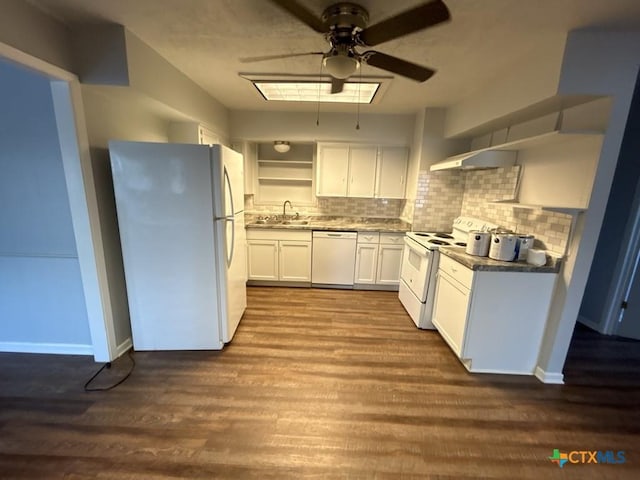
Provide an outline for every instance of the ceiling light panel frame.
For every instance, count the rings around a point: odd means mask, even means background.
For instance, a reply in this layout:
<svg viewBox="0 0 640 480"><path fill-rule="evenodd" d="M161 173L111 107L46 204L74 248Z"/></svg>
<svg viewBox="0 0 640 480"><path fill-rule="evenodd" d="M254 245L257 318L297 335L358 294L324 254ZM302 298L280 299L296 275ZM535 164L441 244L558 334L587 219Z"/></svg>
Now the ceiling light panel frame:
<svg viewBox="0 0 640 480"><path fill-rule="evenodd" d="M260 96L266 101L275 101L318 102L319 98L318 86L319 82L324 90L320 92L320 102L326 103L356 104L355 100L358 95L357 86L361 82L360 96L365 97L367 86L372 85L369 93L372 97L370 102L359 102L364 105L380 103L392 77L385 77L357 76L351 77L351 81L345 82L343 92L338 94L330 94L331 76L306 75L302 76L269 74L240 74L241 77L250 81ZM288 90L307 93L305 98L297 97L287 99L278 97L280 93L284 93ZM281 83L281 87L276 86ZM268 98L272 96L277 98Z"/></svg>

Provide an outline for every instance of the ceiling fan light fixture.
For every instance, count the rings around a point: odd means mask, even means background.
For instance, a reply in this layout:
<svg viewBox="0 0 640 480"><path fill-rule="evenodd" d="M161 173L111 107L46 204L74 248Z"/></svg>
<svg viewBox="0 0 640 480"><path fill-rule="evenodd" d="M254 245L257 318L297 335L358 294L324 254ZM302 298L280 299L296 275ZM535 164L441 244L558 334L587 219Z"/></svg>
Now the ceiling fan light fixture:
<svg viewBox="0 0 640 480"><path fill-rule="evenodd" d="M289 151L290 149L290 143L287 141L274 141L274 145L273 146L274 150L280 153L285 153Z"/></svg>
<svg viewBox="0 0 640 480"><path fill-rule="evenodd" d="M344 55L332 55L324 58L323 62L325 70L333 77L339 79L345 79L351 76L358 70L360 63L355 57Z"/></svg>

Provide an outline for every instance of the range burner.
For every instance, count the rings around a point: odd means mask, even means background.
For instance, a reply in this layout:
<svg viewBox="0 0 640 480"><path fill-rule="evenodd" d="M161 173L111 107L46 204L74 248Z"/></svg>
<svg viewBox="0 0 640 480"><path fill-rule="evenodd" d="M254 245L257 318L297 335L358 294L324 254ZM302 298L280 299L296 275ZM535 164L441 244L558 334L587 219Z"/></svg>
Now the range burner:
<svg viewBox="0 0 640 480"><path fill-rule="evenodd" d="M457 246L466 247L467 245L467 243L465 242L455 242L456 247Z"/></svg>
<svg viewBox="0 0 640 480"><path fill-rule="evenodd" d="M438 233L434 233L433 236L446 239L452 239L454 238L451 234L447 233L439 232Z"/></svg>
<svg viewBox="0 0 640 480"><path fill-rule="evenodd" d="M432 239L428 241L429 243L437 245L450 245L450 243L446 241L442 240L434 239Z"/></svg>
<svg viewBox="0 0 640 480"><path fill-rule="evenodd" d="M429 233L425 233L415 232L414 234L418 236L428 237L431 236Z"/></svg>

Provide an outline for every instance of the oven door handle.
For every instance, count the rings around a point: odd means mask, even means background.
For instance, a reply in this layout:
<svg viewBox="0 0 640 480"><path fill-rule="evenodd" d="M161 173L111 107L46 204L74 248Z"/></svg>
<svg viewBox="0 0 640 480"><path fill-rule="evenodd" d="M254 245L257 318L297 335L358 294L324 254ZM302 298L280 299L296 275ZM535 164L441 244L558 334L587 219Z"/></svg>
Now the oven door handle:
<svg viewBox="0 0 640 480"><path fill-rule="evenodd" d="M408 237L405 237L404 240L406 246L413 251L418 255L426 258L431 252L430 250L422 246L413 240Z"/></svg>

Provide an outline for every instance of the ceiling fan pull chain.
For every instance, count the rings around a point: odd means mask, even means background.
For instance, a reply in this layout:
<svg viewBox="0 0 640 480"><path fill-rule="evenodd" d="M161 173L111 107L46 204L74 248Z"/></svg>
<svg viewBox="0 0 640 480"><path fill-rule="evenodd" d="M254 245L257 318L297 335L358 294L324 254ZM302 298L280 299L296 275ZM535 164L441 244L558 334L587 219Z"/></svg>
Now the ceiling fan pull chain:
<svg viewBox="0 0 640 480"><path fill-rule="evenodd" d="M358 88L357 109L356 130L360 129L359 119L361 98L361 94L362 74L363 62L361 62L360 67L359 77Z"/></svg>
<svg viewBox="0 0 640 480"><path fill-rule="evenodd" d="M322 81L323 65L323 61L321 58L320 67L320 72L318 84L318 99L317 112L316 125L319 126L320 110Z"/></svg>

